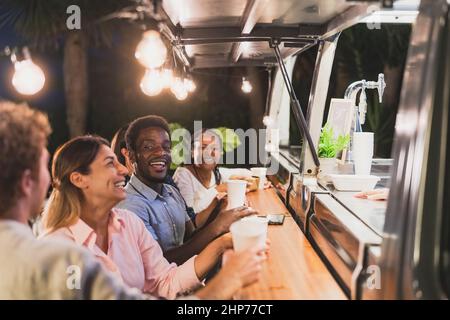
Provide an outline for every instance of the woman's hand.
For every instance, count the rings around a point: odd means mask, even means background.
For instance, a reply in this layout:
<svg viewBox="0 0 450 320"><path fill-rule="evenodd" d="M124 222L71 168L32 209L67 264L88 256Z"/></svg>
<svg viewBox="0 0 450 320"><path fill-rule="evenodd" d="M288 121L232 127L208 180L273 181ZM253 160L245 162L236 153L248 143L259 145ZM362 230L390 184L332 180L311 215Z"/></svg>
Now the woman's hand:
<svg viewBox="0 0 450 320"><path fill-rule="evenodd" d="M218 192L218 193L215 198L216 199L220 202L221 201L225 199L227 197L227 193L225 192Z"/></svg>
<svg viewBox="0 0 450 320"><path fill-rule="evenodd" d="M215 187L218 192L220 193L225 192L226 194L227 190L227 186L226 183L222 183L220 184Z"/></svg>
<svg viewBox="0 0 450 320"><path fill-rule="evenodd" d="M235 293L242 288L258 281L261 275L263 261L265 260L265 256L260 253L264 250L253 248L240 253L227 252L226 262L223 266L221 270L203 289L199 290L196 294L200 299L231 299Z"/></svg>
<svg viewBox="0 0 450 320"><path fill-rule="evenodd" d="M361 192L354 195L355 197L364 199L373 200L381 200L379 201L387 200L388 198L389 189L385 188L383 189L378 189L367 191Z"/></svg>

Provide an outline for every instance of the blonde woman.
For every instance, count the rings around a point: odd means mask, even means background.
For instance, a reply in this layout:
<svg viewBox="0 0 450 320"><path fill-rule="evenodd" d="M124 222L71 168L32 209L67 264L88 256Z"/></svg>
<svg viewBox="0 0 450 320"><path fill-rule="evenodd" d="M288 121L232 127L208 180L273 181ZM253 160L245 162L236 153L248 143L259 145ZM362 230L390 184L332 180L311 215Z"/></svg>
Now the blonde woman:
<svg viewBox="0 0 450 320"><path fill-rule="evenodd" d="M127 169L119 163L116 156L105 139L94 136L83 136L71 140L60 147L56 152L53 159L52 170L54 189L44 213L44 226L47 231L46 237L63 237L87 248L100 260L107 269L114 273L129 286L138 288L144 292L171 299L182 293L196 289L209 270L214 266L225 250L231 247L230 237L225 235L213 241L197 256L193 257L180 266L169 264L165 258L159 245L147 231L142 221L134 214L126 210L114 208L116 204L125 198L126 194L124 190ZM258 276L263 255L255 254L248 260L249 270L245 272L248 276L251 269ZM224 291L230 286L229 281L235 285L243 280L241 272L224 280ZM265 249L256 248L255 253Z"/></svg>

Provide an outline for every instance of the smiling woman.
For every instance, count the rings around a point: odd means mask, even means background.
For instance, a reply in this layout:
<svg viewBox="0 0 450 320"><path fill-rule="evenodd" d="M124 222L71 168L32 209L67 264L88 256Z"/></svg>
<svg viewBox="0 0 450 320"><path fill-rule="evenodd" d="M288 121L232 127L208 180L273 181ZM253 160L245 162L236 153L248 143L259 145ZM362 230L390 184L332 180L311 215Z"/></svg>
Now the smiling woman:
<svg viewBox="0 0 450 320"><path fill-rule="evenodd" d="M59 147L55 153L53 159L52 169L53 185L54 188L49 200L49 204L45 210L43 221L45 226L48 231L53 231L59 228L68 226L76 222L81 215L81 206L80 199L82 195L81 190L72 183L71 178L75 173L87 175L91 172L90 166L97 156L102 146L109 146L108 141L100 137L92 136L85 136L70 141ZM57 161L61 159L68 159L65 161Z"/></svg>

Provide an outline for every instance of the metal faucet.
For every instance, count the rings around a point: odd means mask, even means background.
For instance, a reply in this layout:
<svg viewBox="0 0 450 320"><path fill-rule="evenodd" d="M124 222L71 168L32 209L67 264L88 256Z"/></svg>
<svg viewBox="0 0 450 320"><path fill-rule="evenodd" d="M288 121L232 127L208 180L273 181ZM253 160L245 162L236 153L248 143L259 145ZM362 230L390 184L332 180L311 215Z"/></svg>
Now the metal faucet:
<svg viewBox="0 0 450 320"><path fill-rule="evenodd" d="M368 89L377 89L378 91L379 102L382 103L382 99L383 95L386 85L384 78L384 74L380 73L378 76L378 81L370 81L362 80L354 82L348 86L345 92L344 98L353 100L355 103L355 113L354 120L355 124L353 128L355 132L361 132L362 130L361 125L365 123L365 121L367 110L367 100L365 90ZM360 100L358 106L356 106L356 94L361 90Z"/></svg>
<svg viewBox="0 0 450 320"><path fill-rule="evenodd" d="M364 124L366 119L367 107L367 99L365 91L367 89L377 89L378 91L379 102L382 103L382 99L383 95L386 85L384 78L384 74L380 73L378 76L378 81L370 81L362 80L351 83L347 88L345 92L344 99L351 99L355 105L355 111L354 115L353 120L354 125L352 124L350 136L350 147L347 154L347 160L349 161L353 160L352 154L353 148L353 132L362 132L362 124ZM361 90L359 103L356 107L356 98L357 94Z"/></svg>

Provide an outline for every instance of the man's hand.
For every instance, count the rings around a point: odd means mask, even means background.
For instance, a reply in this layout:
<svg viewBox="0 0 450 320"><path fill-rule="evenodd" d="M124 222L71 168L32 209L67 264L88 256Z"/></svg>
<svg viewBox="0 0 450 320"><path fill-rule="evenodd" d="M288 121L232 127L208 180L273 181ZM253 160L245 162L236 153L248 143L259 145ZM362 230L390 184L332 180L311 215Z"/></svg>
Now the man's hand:
<svg viewBox="0 0 450 320"><path fill-rule="evenodd" d="M242 206L234 209L226 210L221 210L214 221L212 222L217 230L219 235L224 233L229 232L230 225L234 222L239 220L244 217L252 215L257 215L257 211L249 207Z"/></svg>

